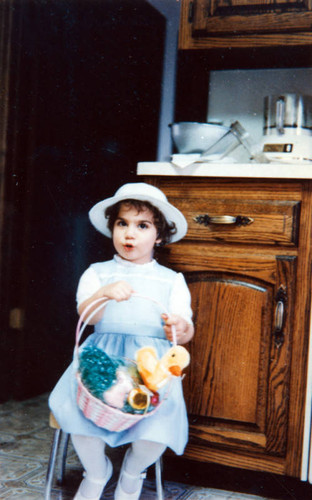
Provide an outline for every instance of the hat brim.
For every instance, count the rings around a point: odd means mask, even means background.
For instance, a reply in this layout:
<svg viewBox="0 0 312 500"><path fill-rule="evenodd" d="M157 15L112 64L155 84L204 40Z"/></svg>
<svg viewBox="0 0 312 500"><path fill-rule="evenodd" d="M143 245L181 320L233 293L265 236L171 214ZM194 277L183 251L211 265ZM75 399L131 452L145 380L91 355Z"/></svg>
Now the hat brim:
<svg viewBox="0 0 312 500"><path fill-rule="evenodd" d="M171 237L170 242L171 243L178 241L186 235L188 226L187 227L187 222L183 214L175 207L168 202L164 202L154 197L137 194L138 195L122 196L124 195L110 197L94 205L89 212L89 219L95 228L104 235L110 238L113 237L108 227L108 221L105 217L105 210L109 207L121 201L124 201L128 199L135 199L141 201L145 201L150 203L161 211L166 219L169 223L174 223L176 227L176 233Z"/></svg>

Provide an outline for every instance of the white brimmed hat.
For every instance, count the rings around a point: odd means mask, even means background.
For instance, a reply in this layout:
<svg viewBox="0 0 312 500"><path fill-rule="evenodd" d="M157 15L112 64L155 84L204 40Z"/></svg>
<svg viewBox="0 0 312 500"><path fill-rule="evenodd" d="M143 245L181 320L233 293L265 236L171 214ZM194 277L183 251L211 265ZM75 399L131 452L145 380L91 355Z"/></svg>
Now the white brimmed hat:
<svg viewBox="0 0 312 500"><path fill-rule="evenodd" d="M177 231L171 238L170 242L175 242L183 238L187 231L187 223L183 214L175 207L169 203L164 193L154 186L144 183L127 183L118 189L113 197L108 198L94 205L89 212L89 217L91 222L96 229L107 237L112 237L111 232L108 227L108 221L105 217L105 210L109 207L123 200L132 199L143 201L147 201L160 210L168 222L175 224Z"/></svg>

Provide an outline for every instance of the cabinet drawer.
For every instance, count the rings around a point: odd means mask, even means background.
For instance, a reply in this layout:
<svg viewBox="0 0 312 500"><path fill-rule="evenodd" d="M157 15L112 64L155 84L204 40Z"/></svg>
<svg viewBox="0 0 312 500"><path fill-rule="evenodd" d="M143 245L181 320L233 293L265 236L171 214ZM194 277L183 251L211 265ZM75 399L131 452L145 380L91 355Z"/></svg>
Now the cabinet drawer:
<svg viewBox="0 0 312 500"><path fill-rule="evenodd" d="M276 200L220 199L216 198L210 199L201 199L174 197L170 196L170 201L181 210L187 219L189 227L186 239L193 240L221 242L219 241L242 243L255 243L267 245L278 245L293 246L297 245L299 224L300 202L296 200Z"/></svg>

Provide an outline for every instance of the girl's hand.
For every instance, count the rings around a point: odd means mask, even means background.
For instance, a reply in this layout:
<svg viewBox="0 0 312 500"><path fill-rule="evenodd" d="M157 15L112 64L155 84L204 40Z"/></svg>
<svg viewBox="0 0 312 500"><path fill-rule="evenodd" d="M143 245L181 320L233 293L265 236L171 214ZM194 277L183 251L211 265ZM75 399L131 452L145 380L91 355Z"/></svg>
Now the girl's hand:
<svg viewBox="0 0 312 500"><path fill-rule="evenodd" d="M103 287L101 291L104 297L115 300L118 302L126 300L128 300L131 296L134 291L132 287L128 282L124 281L117 281L119 282L112 283Z"/></svg>
<svg viewBox="0 0 312 500"><path fill-rule="evenodd" d="M125 281L119 281L102 287L88 299L81 304L78 309L79 315L83 314L85 309L98 299L112 299L118 302L129 299L134 291L129 283ZM93 325L100 321L104 314L105 308L102 308L98 313L94 315L88 323ZM89 310L89 315L99 306L96 304Z"/></svg>
<svg viewBox="0 0 312 500"><path fill-rule="evenodd" d="M175 327L176 333L176 340L177 344L183 344L188 342L193 337L194 331L193 325L188 323L185 319L180 316L174 314L169 316L166 314L162 314L161 316L165 323L164 328L165 333L168 340L172 342L173 340L172 325L176 326Z"/></svg>

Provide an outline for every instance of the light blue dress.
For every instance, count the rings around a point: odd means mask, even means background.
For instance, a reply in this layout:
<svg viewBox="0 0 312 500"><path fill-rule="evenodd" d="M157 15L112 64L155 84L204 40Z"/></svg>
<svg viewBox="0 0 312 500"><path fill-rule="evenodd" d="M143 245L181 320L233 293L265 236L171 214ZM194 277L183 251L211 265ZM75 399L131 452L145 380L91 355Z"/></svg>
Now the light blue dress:
<svg viewBox="0 0 312 500"><path fill-rule="evenodd" d="M78 407L76 401L76 393L77 389L74 364L72 363L60 379L50 395L49 402L50 408L63 430L68 433L100 437L112 448L142 439L162 443L171 448L178 455L182 455L188 439L188 424L181 380L175 377L170 387L170 395L153 415L142 420L129 429L121 432L108 431L97 426L85 417ZM141 347L151 345L155 347L160 358L172 344L165 338L161 317L162 310L154 303L142 298L134 297L129 300L120 302L111 301L106 305L103 317L95 326L95 330L81 346L92 345L99 347L109 354L135 359L135 353ZM138 294L150 297L163 305L167 312L181 315L191 323L190 295L183 276L159 264L155 260L143 265L127 262L116 256L110 261L93 264L81 277L77 293L78 304L91 296L100 286L121 280L129 282Z"/></svg>

